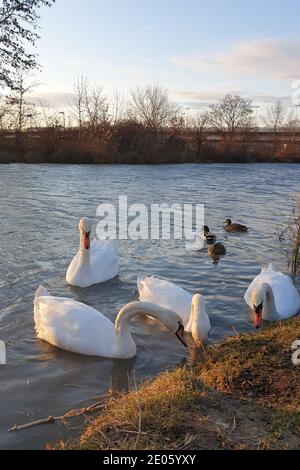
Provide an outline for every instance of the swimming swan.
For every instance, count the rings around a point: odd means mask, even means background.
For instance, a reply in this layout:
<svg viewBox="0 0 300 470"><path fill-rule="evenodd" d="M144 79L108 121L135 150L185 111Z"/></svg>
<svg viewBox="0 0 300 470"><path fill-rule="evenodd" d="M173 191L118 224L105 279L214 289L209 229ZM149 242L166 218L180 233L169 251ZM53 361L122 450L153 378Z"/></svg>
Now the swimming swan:
<svg viewBox="0 0 300 470"><path fill-rule="evenodd" d="M90 237L92 226L90 219L86 218L82 218L79 223L80 241L79 250L73 259L67 271L66 278L67 282L73 286L84 288L107 281L117 276L118 272L118 257L115 242L110 240L106 241L101 241L94 239L90 244Z"/></svg>
<svg viewBox="0 0 300 470"><path fill-rule="evenodd" d="M184 330L181 319L175 312L148 302L133 302L126 305L120 310L114 324L100 312L93 308L71 299L51 296L47 290L41 286L37 289L34 301L34 320L37 337L59 348L76 353L87 355L121 359L128 359L136 356L136 345L132 337L130 329L130 320L137 314L149 315L157 320L178 337L185 347Z"/></svg>
<svg viewBox="0 0 300 470"><path fill-rule="evenodd" d="M205 299L203 295L197 294L193 296L188 292L180 287L168 281L153 277L138 277L137 283L139 292L140 301L148 301L169 309L177 313L181 318L186 332L191 333L194 340L201 342L206 340L211 329L210 321L205 309Z"/></svg>
<svg viewBox="0 0 300 470"><path fill-rule="evenodd" d="M290 277L281 273L276 271L274 265L270 264L267 268L262 269L261 273L253 281L247 290L244 298L247 304L253 309L254 319L254 326L258 329L261 325L263 320L274 321L288 318L296 315L300 309L300 297Z"/></svg>

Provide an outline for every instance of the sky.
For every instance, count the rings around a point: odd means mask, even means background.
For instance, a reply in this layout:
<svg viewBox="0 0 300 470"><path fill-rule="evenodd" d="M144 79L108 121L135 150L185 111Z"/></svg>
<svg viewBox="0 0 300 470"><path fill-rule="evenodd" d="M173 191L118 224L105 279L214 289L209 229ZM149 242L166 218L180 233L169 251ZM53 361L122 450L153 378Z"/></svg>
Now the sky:
<svg viewBox="0 0 300 470"><path fill-rule="evenodd" d="M41 37L37 49L43 70L38 78L41 84L37 93L48 98L58 105L63 104L66 94L71 92L76 75L83 73L92 81L101 84L108 95L116 88L128 93L138 85L155 84L168 89L172 99L186 106L199 109L208 103L214 102L228 93L238 93L252 98L254 102L263 106L273 102L280 98L291 104L298 88L300 101L300 59L300 2L296 0L212 0L208 1L198 0L57 0L51 9L43 8L41 12Z"/></svg>

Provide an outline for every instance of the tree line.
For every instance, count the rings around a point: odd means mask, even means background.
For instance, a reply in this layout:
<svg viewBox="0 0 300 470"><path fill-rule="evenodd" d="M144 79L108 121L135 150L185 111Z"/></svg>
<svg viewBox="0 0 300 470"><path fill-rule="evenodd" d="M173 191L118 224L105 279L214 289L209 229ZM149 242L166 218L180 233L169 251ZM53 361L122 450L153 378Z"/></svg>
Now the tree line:
<svg viewBox="0 0 300 470"><path fill-rule="evenodd" d="M180 106L170 100L168 91L159 86L136 87L126 98L121 91L115 91L111 99L106 96L102 87L91 83L86 76L81 75L76 78L70 100L65 109L55 112L43 102L36 104L29 97L38 85L33 74L39 67L37 55L28 51L29 46L34 46L38 39L39 11L42 6L50 7L56 0L2 0L0 16L0 162L20 161L37 162L120 163L152 163L210 161L247 161L286 160L299 161L299 121L296 108L292 110L285 109L281 101L270 106L260 123L269 131L262 134L257 123L257 108L250 99L237 95L227 95L218 103L210 105L206 110L185 114Z"/></svg>
<svg viewBox="0 0 300 470"><path fill-rule="evenodd" d="M298 161L300 149L300 124L296 108L292 110L285 108L281 102L270 105L265 115L260 117L259 127L254 103L250 99L237 95L227 95L216 104L212 104L204 110L187 113L183 108L171 101L167 90L157 85L150 85L133 89L127 98L117 89L109 99L101 86L92 84L83 74L77 77L67 105L62 111L55 111L43 102L33 104L29 95L38 85L33 76L21 73L15 77L14 86L6 96L2 96L0 103L0 154L3 160L7 161L9 153L24 161L44 161L90 163L140 163L221 161L290 160ZM265 132L260 129L264 126Z"/></svg>

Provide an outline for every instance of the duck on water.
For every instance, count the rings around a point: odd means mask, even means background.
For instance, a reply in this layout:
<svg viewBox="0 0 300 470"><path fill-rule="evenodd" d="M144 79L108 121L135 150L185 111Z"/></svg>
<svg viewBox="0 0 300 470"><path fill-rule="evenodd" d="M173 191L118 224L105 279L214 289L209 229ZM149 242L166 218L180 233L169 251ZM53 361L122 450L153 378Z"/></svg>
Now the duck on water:
<svg viewBox="0 0 300 470"><path fill-rule="evenodd" d="M231 219L228 218L224 223L225 225L224 227L226 232L247 232L249 228L244 225L237 223L233 223Z"/></svg>

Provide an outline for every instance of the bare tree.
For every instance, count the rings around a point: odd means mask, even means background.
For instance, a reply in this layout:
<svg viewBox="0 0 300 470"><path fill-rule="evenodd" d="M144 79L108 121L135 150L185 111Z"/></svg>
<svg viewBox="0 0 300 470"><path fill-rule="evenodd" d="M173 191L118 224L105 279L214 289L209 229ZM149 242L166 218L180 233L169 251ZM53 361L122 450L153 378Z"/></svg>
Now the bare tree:
<svg viewBox="0 0 300 470"><path fill-rule="evenodd" d="M294 157L297 153L297 135L300 131L300 122L296 112L292 109L287 116L285 122L284 128L287 136L288 142L286 145L288 153L293 155Z"/></svg>
<svg viewBox="0 0 300 470"><path fill-rule="evenodd" d="M4 98L0 97L0 128L1 130L12 127L11 126L11 122L12 112L11 107L7 101Z"/></svg>
<svg viewBox="0 0 300 470"><path fill-rule="evenodd" d="M279 136L278 134L282 127L283 127L285 118L286 112L281 101L279 101L269 108L266 115L263 119L264 124L273 132L273 149L275 154L277 150L279 143Z"/></svg>
<svg viewBox="0 0 300 470"><path fill-rule="evenodd" d="M121 121L125 116L125 98L123 93L119 89L115 89L113 92L111 107L112 121L114 125L115 125Z"/></svg>
<svg viewBox="0 0 300 470"><path fill-rule="evenodd" d="M224 141L227 146L227 150L231 150L234 145L238 131L251 127L251 120L253 112L253 107L251 99L246 99L238 95L227 95L219 104L211 105L210 119L212 126L216 128L223 135Z"/></svg>
<svg viewBox="0 0 300 470"><path fill-rule="evenodd" d="M10 94L7 98L7 102L11 107L13 111L15 118L15 129L20 133L23 129L28 116L32 114L33 110L31 104L26 101L26 95L30 93L34 88L38 86L38 82L32 82L32 75L25 76L23 73L19 73L17 76L14 87Z"/></svg>
<svg viewBox="0 0 300 470"><path fill-rule="evenodd" d="M31 70L37 67L36 55L26 51L26 45L34 46L39 37L37 33L38 24L40 17L38 13L38 9L43 6L50 6L56 0L2 0L2 5L0 9L0 54L1 58L0 65L0 84L2 87L6 86L13 88L15 84L15 72L22 70Z"/></svg>
<svg viewBox="0 0 300 470"><path fill-rule="evenodd" d="M269 108L265 117L263 120L266 126L271 129L276 133L283 125L285 117L285 111L283 105L281 101L278 101L278 102Z"/></svg>
<svg viewBox="0 0 300 470"><path fill-rule="evenodd" d="M144 88L137 88L131 92L131 100L129 112L131 119L134 119L146 126L154 130L157 130L163 126L167 125L170 121L178 112L178 107L170 101L167 90L165 90L157 86L147 86Z"/></svg>
<svg viewBox="0 0 300 470"><path fill-rule="evenodd" d="M201 151L202 147L206 139L207 135L207 131L209 126L210 120L210 114L207 112L201 112L203 113L198 112L190 121L189 126L191 133L193 139L196 145L196 154L199 158Z"/></svg>
<svg viewBox="0 0 300 470"><path fill-rule="evenodd" d="M87 117L87 124L89 131L91 135L100 139L104 139L107 131L110 125L110 121L109 108L107 97L103 95L103 91L102 87L96 86L96 87L88 89L86 95L85 102Z"/></svg>
<svg viewBox="0 0 300 470"><path fill-rule="evenodd" d="M81 140L83 126L86 119L87 113L86 105L87 103L87 97L89 86L88 80L86 76L82 74L82 75L77 76L75 81L74 88L74 93L72 99L72 104L71 108L79 129L79 140Z"/></svg>
<svg viewBox="0 0 300 470"><path fill-rule="evenodd" d="M39 125L43 127L50 128L56 128L60 127L60 121L56 111L54 112L49 103L43 100L39 100L38 105L40 113L39 113L41 117L38 120Z"/></svg>

